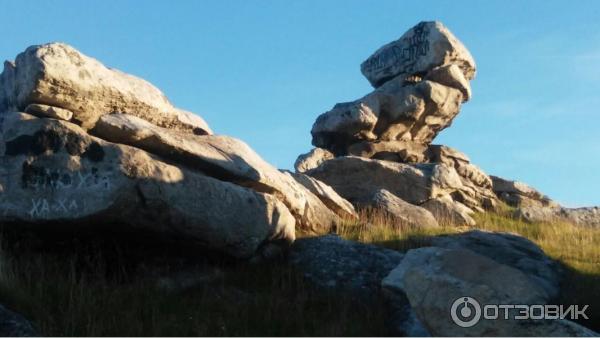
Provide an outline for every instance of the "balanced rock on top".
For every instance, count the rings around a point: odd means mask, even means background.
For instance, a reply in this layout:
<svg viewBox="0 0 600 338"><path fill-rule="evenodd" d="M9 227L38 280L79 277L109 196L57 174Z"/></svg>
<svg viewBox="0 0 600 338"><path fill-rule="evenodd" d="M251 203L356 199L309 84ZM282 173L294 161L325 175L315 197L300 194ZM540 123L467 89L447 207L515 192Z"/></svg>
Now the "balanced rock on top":
<svg viewBox="0 0 600 338"><path fill-rule="evenodd" d="M361 71L374 87L378 87L393 78L399 76L407 77L416 74L425 73L434 68L452 64L457 65L466 79L470 80L474 78L476 72L475 63L470 53L458 39L440 22L421 22L403 35L397 40L387 44L379 49L361 64Z"/></svg>

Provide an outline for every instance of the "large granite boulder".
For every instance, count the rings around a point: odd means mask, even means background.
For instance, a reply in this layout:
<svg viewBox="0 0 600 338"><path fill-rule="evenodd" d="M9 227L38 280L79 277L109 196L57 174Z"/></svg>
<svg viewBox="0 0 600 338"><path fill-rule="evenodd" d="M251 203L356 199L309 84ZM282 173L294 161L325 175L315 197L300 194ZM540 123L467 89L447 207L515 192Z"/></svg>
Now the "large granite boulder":
<svg viewBox="0 0 600 338"><path fill-rule="evenodd" d="M310 233L325 233L343 217L356 218L353 207L326 185L313 178L299 177L278 170L266 162L245 143L232 137L214 135L200 117L173 107L162 93L148 82L106 67L69 46L57 43L30 47L13 62L6 62L0 82L0 225L49 228L93 229L108 232L115 230L135 231L183 240L239 257L251 257L260 250L262 255L276 246L287 245L294 240L296 227Z"/></svg>
<svg viewBox="0 0 600 338"><path fill-rule="evenodd" d="M378 87L393 78L398 77L405 78L412 75L418 75L426 73L433 68L451 65L456 65L466 79L470 80L474 78L476 72L475 63L470 53L458 39L440 22L421 22L409 30L397 40L383 46L361 64L361 71L373 86Z"/></svg>
<svg viewBox="0 0 600 338"><path fill-rule="evenodd" d="M421 207L431 212L439 223L443 225L465 225L472 226L476 225L476 221L472 217L474 211L470 209L463 204L453 200L448 194L430 199L421 205Z"/></svg>
<svg viewBox="0 0 600 338"><path fill-rule="evenodd" d="M291 248L289 259L291 264L295 266L313 283L321 287L341 291L347 291L366 296L374 296L380 288L382 279L401 262L403 255L399 252L372 245L345 240L336 235L327 235L323 236L298 239Z"/></svg>
<svg viewBox="0 0 600 338"><path fill-rule="evenodd" d="M312 142L314 146L327 149L337 155L347 155L348 147L355 143L366 141L372 142L379 141L394 141L398 140L427 145L435 138L440 131L449 126L454 117L459 113L460 105L464 98L460 90L427 80L406 84L405 79L395 78L366 96L353 102L343 103L335 105L333 109L319 116L313 125L311 132L313 137Z"/></svg>
<svg viewBox="0 0 600 338"><path fill-rule="evenodd" d="M384 216L388 218L398 227L419 228L434 228L439 226L433 214L426 209L409 203L394 195L385 189L381 189L368 199L364 201L359 201L358 204L362 207L382 212Z"/></svg>
<svg viewBox="0 0 600 338"><path fill-rule="evenodd" d="M331 186L341 196L357 206L369 200L381 190L386 190L406 202L423 207L433 213L438 222L473 225L475 222L470 215L475 211L481 211L485 209L481 206L496 205L494 194L491 190L476 186L469 180L458 174L455 167L441 163L432 163L410 164L352 156L346 156L332 159L324 162L319 166L305 173Z"/></svg>
<svg viewBox="0 0 600 338"><path fill-rule="evenodd" d="M2 117L0 148L0 205L2 223L17 226L71 226L82 231L86 228L104 229L108 232L121 229L139 230L152 234L171 236L239 257L249 257L265 242L278 240L289 243L295 239L295 220L285 204L273 195L209 176L210 174L175 166L145 151L130 146L113 143L91 136L76 124L52 119L38 119L22 113L4 113Z"/></svg>
<svg viewBox="0 0 600 338"><path fill-rule="evenodd" d="M535 284L545 291L548 299L554 299L559 295L561 276L561 269L558 263L550 258L534 243L526 238L510 233L499 233L477 230L451 235L436 236L432 238L430 244L436 247L441 247L449 249L468 249L478 254L489 258L499 263L512 267L521 271Z"/></svg>
<svg viewBox="0 0 600 338"><path fill-rule="evenodd" d="M309 170L318 167L322 163L326 161L335 157L331 152L325 149L319 148L314 148L306 154L300 154L294 164L295 171L299 173L303 173Z"/></svg>
<svg viewBox="0 0 600 338"><path fill-rule="evenodd" d="M504 179L497 176L490 176L492 182L493 190L499 198L510 206L519 207L542 207L557 208L560 206L548 197L537 190L524 183L516 181Z"/></svg>
<svg viewBox="0 0 600 338"><path fill-rule="evenodd" d="M310 170L306 173L330 186L340 195L351 202L355 203L369 199L380 190L384 189L404 200L413 204L420 204L429 199L431 195L430 178L425 171L418 167L410 165L386 161L366 159L365 158L348 156L349 157L339 157L325 162L315 169Z"/></svg>
<svg viewBox="0 0 600 338"><path fill-rule="evenodd" d="M126 114L112 114L101 116L91 133L109 141L134 146L214 177L256 190L278 196L296 217L298 226L318 232L326 231L337 219L337 215L306 187L298 182L291 176L281 172L265 161L245 143L232 137L217 135L206 135L198 136L156 126L142 119ZM354 211L345 205L335 209L341 211L341 215L354 215ZM348 202L340 200L338 204L343 204ZM332 199L324 199L329 203Z"/></svg>
<svg viewBox="0 0 600 338"><path fill-rule="evenodd" d="M338 215L348 219L357 219L357 214L353 205L335 192L331 187L320 181L314 178L304 174L284 171L285 174L290 176L297 182L303 186L316 196L330 209Z"/></svg>
<svg viewBox="0 0 600 338"><path fill-rule="evenodd" d="M565 320L517 320L509 315L509 319L487 320L482 318L473 326L459 326L452 318L452 309L459 309L461 300L467 297L477 302L480 310L484 305L501 304L547 304L549 300L546 291L521 271L466 249L450 249L434 247L428 247L408 251L401 262L382 282L382 286L391 297L398 295L406 295L418 319L432 336L593 336L597 334L575 323ZM468 319L477 319L476 305L469 306L471 316L456 313L456 317L468 323Z"/></svg>
<svg viewBox="0 0 600 338"><path fill-rule="evenodd" d="M381 283L384 277L402 261L403 253L373 245L345 240L336 235L323 236L298 239L293 245L289 253L289 261L291 265L301 272L305 279L314 285L330 292L335 292L342 297L350 297L367 301L372 301L381 297ZM388 321L390 330L394 335L409 336L427 336L428 334L416 317L404 295L399 295L388 303L390 316Z"/></svg>
<svg viewBox="0 0 600 338"><path fill-rule="evenodd" d="M355 101L337 104L329 111L319 116L313 125L311 132L313 145L330 151L337 156L356 155L357 149L350 149L354 143L400 141L407 143L414 143L416 147L427 147L440 131L448 127L459 112L461 103L471 98L471 91L469 81L475 76L475 62L464 46L440 22L422 22L408 31L401 38L382 47L378 50L361 65L362 72L377 89Z"/></svg>
<svg viewBox="0 0 600 338"><path fill-rule="evenodd" d="M3 72L0 76L0 113L10 111L24 111L31 104L40 104L68 110L72 112L72 120L86 129L92 128L102 115L113 113L125 113L139 117L159 126L201 135L212 133L205 121L200 117L189 112L175 108L161 91L149 83L139 78L107 67L98 61L81 53L72 47L61 42L29 47L16 57L15 62L5 62Z"/></svg>
<svg viewBox="0 0 600 338"><path fill-rule="evenodd" d="M573 223L577 225L585 226L600 229L600 207L596 206L596 207L567 208L562 208L560 212L562 217Z"/></svg>

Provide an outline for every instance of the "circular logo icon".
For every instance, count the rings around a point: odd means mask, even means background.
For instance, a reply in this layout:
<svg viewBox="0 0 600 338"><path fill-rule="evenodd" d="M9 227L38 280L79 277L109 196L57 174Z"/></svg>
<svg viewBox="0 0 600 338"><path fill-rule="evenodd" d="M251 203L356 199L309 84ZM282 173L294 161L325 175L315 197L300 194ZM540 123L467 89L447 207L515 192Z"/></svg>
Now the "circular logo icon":
<svg viewBox="0 0 600 338"><path fill-rule="evenodd" d="M477 324L481 317L481 307L479 303L474 299L470 297L460 297L453 302L451 309L451 316L454 323L461 327L466 328L471 327Z"/></svg>

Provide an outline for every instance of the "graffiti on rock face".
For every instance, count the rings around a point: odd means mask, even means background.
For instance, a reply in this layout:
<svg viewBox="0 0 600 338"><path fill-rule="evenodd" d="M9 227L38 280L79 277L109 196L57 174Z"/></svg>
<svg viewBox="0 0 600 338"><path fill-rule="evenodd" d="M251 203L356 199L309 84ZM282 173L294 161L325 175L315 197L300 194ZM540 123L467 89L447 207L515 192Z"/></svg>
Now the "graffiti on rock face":
<svg viewBox="0 0 600 338"><path fill-rule="evenodd" d="M419 58L426 55L429 50L429 42L428 40L429 30L425 24L421 23L415 27L411 36L403 39L399 42L393 44L367 59L363 65L363 70L368 73L384 71L388 68L394 68L396 74L405 73L412 73Z"/></svg>
<svg viewBox="0 0 600 338"><path fill-rule="evenodd" d="M101 173L96 167L89 170L69 171L62 169L51 169L33 165L25 162L22 168L21 186L23 189L42 190L109 190L111 187L111 174Z"/></svg>

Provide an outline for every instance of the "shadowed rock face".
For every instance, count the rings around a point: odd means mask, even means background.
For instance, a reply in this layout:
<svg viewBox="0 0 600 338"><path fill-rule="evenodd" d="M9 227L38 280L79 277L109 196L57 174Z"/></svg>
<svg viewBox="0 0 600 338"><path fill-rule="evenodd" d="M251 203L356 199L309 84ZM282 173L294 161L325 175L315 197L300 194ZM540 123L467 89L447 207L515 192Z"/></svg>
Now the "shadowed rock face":
<svg viewBox="0 0 600 338"><path fill-rule="evenodd" d="M245 257L252 255L263 242L271 240L293 241L295 220L285 205L274 196L210 177L199 172L172 165L138 148L107 142L89 135L80 127L64 121L33 118L20 113L4 114L0 160L1 182L0 207L4 223L38 224L62 222L83 228L91 226L99 227L120 224L135 229L186 239L206 247L223 251L234 256Z"/></svg>
<svg viewBox="0 0 600 338"><path fill-rule="evenodd" d="M34 328L29 321L28 321L20 315L11 311L0 305L0 336L7 337L34 337L40 335Z"/></svg>
<svg viewBox="0 0 600 338"><path fill-rule="evenodd" d="M30 47L13 62L6 62L0 81L0 223L37 226L66 224L75 228L100 227L116 224L120 227L175 237L238 257L249 257L273 243L286 245L294 240L296 227L308 232L325 232L343 217L357 217L353 207L323 183L311 178L308 187L289 174L281 172L266 162L245 143L232 137L215 135L200 117L173 107L159 90L144 80L109 68L67 45L56 43Z"/></svg>

